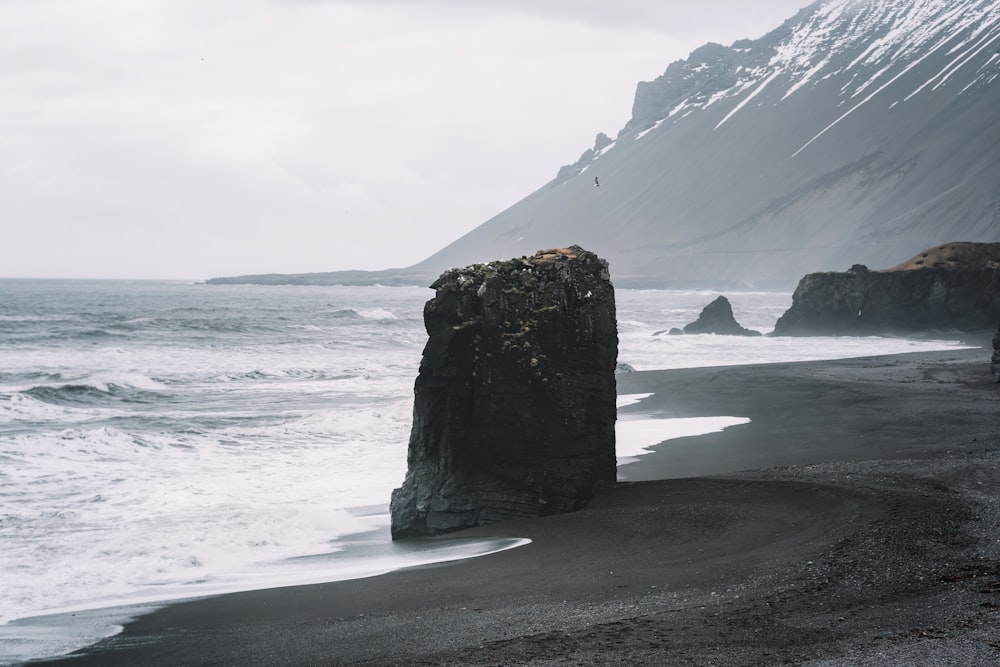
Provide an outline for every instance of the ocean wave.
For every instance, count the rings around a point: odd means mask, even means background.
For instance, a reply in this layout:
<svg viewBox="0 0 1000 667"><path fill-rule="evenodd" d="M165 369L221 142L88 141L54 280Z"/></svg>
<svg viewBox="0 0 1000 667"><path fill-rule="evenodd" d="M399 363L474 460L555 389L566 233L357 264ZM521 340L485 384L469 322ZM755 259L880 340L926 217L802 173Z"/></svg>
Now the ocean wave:
<svg viewBox="0 0 1000 667"><path fill-rule="evenodd" d="M394 320L399 319L397 315L390 311L384 308L373 308L371 309L363 309L358 311L358 315L365 319L384 320Z"/></svg>
<svg viewBox="0 0 1000 667"><path fill-rule="evenodd" d="M47 338L61 340L95 340L118 339L126 338L128 334L111 330L105 327L94 328L61 331L52 333L45 336L40 336L41 339Z"/></svg>
<svg viewBox="0 0 1000 667"><path fill-rule="evenodd" d="M268 318L264 316L256 316L250 317L243 314L229 316L212 313L210 315L200 316L168 318L158 317L143 317L124 319L103 325L106 329L116 332L177 332L246 333L274 327L267 327Z"/></svg>
<svg viewBox="0 0 1000 667"><path fill-rule="evenodd" d="M14 393L12 394L0 394L0 424L9 424L13 422L50 422L83 421L97 418L96 414L70 410L65 407L45 402L24 393Z"/></svg>
<svg viewBox="0 0 1000 667"><path fill-rule="evenodd" d="M0 372L0 384L7 387L16 386L22 386L26 384L33 385L39 383L53 383L62 381L64 378L63 374L58 372L32 371L26 372Z"/></svg>
<svg viewBox="0 0 1000 667"><path fill-rule="evenodd" d="M49 322L62 322L68 319L77 319L62 313L49 315L41 314L18 313L12 315L4 314L0 314L0 322L13 323L26 323Z"/></svg>
<svg viewBox="0 0 1000 667"><path fill-rule="evenodd" d="M46 403L67 406L93 405L113 401L131 403L151 403L162 398L165 385L154 379L135 373L112 373L110 374L89 376L78 381L55 385L46 384L34 386L20 393Z"/></svg>
<svg viewBox="0 0 1000 667"><path fill-rule="evenodd" d="M337 310L331 313L330 316L335 319L348 319L377 320L381 321L388 320L396 320L400 319L398 315L386 308L378 307L374 308L358 308L360 309L349 308Z"/></svg>
<svg viewBox="0 0 1000 667"><path fill-rule="evenodd" d="M75 405L99 402L104 399L111 397L111 392L102 390L92 385L84 385L69 384L60 386L37 386L22 392L26 395L46 403L58 405Z"/></svg>
<svg viewBox="0 0 1000 667"><path fill-rule="evenodd" d="M165 449L168 443L164 438L153 435L147 437L109 426L79 425L54 431L21 433L0 439L0 455L16 458L19 464L6 471L13 483L6 490L16 494L19 487L21 494L41 492L54 507L76 487L72 495L85 494L88 499L99 492L102 485L115 486L105 478L107 474L124 479L114 473L115 466L125 467L118 471L149 465L149 459ZM68 505L63 508L69 513L74 510Z"/></svg>
<svg viewBox="0 0 1000 667"><path fill-rule="evenodd" d="M207 378L209 381L238 382L248 380L273 381L290 380L333 381L352 379L358 375L352 372L326 369L298 368L285 368L271 370L257 369L239 372L227 372Z"/></svg>
<svg viewBox="0 0 1000 667"><path fill-rule="evenodd" d="M334 319L357 319L361 317L357 310L350 308L345 309L339 309L330 313L329 316Z"/></svg>

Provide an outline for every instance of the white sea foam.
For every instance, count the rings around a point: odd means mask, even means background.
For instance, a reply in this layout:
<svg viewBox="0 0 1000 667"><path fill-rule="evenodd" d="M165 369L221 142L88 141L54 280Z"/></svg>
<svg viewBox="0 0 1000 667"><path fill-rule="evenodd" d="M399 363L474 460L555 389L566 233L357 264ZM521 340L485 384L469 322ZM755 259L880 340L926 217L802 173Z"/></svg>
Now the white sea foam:
<svg viewBox="0 0 1000 667"><path fill-rule="evenodd" d="M748 418L736 417L655 418L635 415L630 415L616 421L616 450L619 466L634 462L636 458L649 452L652 447L673 439L707 434L750 422Z"/></svg>
<svg viewBox="0 0 1000 667"><path fill-rule="evenodd" d="M663 334L658 336L648 329L644 331L625 331L620 333L620 360L629 364L637 370L647 370L785 362L825 360L927 351L963 347L959 341L927 340L912 340L899 338L861 337L768 337L742 340L736 337L705 334L674 336Z"/></svg>
<svg viewBox="0 0 1000 667"><path fill-rule="evenodd" d="M649 452L652 447L674 439L705 434L720 431L729 427L749 423L750 419L738 417L659 418L654 414L630 413L626 415L619 415L616 425L616 452L619 466L634 462L640 456ZM618 395L617 400L617 408L639 404L653 393L641 393Z"/></svg>
<svg viewBox="0 0 1000 667"><path fill-rule="evenodd" d="M224 579L260 565L309 554L329 553L336 536L378 528L380 523L348 513L345 499L364 503L384 499L383 494L372 494L363 476L334 474L350 467L351 449L334 447L287 447L276 450L210 441L200 436L164 437L155 433L137 437L103 426L97 429L66 429L53 438L32 435L15 438L9 456L17 456L18 466L6 466L0 474L4 489L0 497L11 508L4 523L21 535L0 549L0 571L18 574L5 588L7 618L29 611L76 603L93 604L94 599L112 602L138 592ZM401 480L399 465L393 471ZM382 487L386 480L372 480ZM5 489L21 489L16 495Z"/></svg>
<svg viewBox="0 0 1000 667"><path fill-rule="evenodd" d="M616 402L616 408L620 409L620 408L635 404L648 397L654 395L651 393L642 393L638 394L618 394Z"/></svg>
<svg viewBox="0 0 1000 667"><path fill-rule="evenodd" d="M369 309L361 309L357 311L360 316L368 319L383 320L395 320L399 318L392 312L384 308L373 308Z"/></svg>
<svg viewBox="0 0 1000 667"><path fill-rule="evenodd" d="M21 393L5 393L0 395L0 424L7 424L18 421L25 422L76 422L89 421L101 418L106 415L96 414L90 410L77 409L55 405L41 401L29 395Z"/></svg>

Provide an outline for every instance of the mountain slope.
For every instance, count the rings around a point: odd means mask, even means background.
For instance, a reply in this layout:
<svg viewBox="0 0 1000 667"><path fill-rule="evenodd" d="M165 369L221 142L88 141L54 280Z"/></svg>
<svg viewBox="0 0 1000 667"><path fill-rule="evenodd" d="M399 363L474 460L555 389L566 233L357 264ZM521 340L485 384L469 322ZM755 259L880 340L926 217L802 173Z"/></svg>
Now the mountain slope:
<svg viewBox="0 0 1000 667"><path fill-rule="evenodd" d="M671 65L657 80L638 84L632 117L613 142L599 134L597 144L545 186L414 267L412 272L432 275L448 267L532 253L539 249L576 243L608 259L617 284L791 287L807 272L844 269L858 262L876 268L891 266L925 248L952 241L1000 241L1000 81L1000 2L980 0L830 0L813 4L764 37L723 46L710 43Z"/></svg>

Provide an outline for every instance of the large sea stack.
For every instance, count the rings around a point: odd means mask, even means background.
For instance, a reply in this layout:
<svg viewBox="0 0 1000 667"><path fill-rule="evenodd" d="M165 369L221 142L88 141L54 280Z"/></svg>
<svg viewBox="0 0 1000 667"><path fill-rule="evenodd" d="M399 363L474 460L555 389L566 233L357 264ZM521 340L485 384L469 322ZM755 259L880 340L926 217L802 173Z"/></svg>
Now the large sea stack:
<svg viewBox="0 0 1000 667"><path fill-rule="evenodd" d="M615 448L617 332L614 292L606 262L590 252L576 246L539 252L533 256L448 270L432 286L437 292L423 309L428 338L415 384L415 399L405 482L391 494L392 539L439 534L516 517L534 517L578 510L590 500L599 484L616 480Z"/></svg>
<svg viewBox="0 0 1000 667"><path fill-rule="evenodd" d="M774 335L902 333L955 330L967 332L991 331L1000 317L1000 243L950 243L928 249L907 261L889 269L876 271L857 264L845 273L813 273L803 277L794 293L792 307L776 322Z"/></svg>

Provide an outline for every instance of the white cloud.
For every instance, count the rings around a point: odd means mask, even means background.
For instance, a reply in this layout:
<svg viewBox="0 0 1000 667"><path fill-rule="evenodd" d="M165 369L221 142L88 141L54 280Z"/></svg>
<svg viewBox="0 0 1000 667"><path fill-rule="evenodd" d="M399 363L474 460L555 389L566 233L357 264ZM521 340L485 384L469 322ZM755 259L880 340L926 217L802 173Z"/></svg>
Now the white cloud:
<svg viewBox="0 0 1000 667"><path fill-rule="evenodd" d="M147 0L7 0L0 8L0 213L6 234L2 276L202 278L251 272L291 272L403 266L415 263L545 183L561 165L575 160L600 130L613 135L628 120L635 83L657 76L671 62L706 40L731 41L749 29L741 2L733 14L713 16L723 2L666 8L667 4L634 0L619 2L331 2L319 0ZM755 36L793 12L776 10Z"/></svg>

